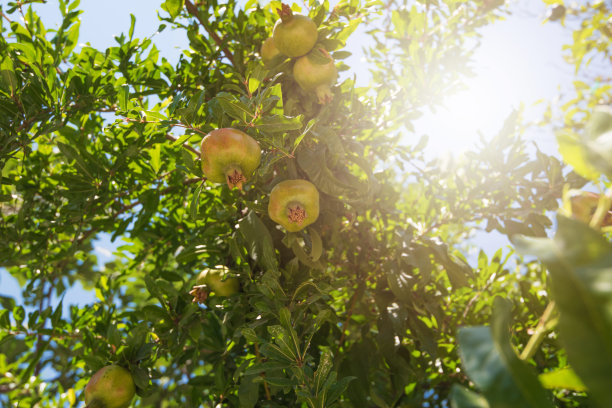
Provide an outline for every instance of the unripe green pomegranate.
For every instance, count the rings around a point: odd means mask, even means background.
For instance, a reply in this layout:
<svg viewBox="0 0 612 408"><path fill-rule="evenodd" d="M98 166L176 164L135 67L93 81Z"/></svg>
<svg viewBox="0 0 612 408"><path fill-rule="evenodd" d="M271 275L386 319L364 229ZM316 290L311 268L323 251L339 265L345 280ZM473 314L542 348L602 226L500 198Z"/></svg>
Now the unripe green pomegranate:
<svg viewBox="0 0 612 408"><path fill-rule="evenodd" d="M273 37L269 37L271 38L266 39L262 45L260 53L262 57L263 63L268 66L278 56L282 55L278 49L275 45Z"/></svg>
<svg viewBox="0 0 612 408"><path fill-rule="evenodd" d="M97 371L91 378L85 388L84 394L87 408L127 408L135 394L135 385L132 377L129 371L122 367L115 365L109 365Z"/></svg>
<svg viewBox="0 0 612 408"><path fill-rule="evenodd" d="M273 37L276 48L283 54L292 58L301 56L307 54L314 46L317 41L318 36L316 24L308 17L303 15L293 14L291 9L287 4L282 4L282 8L277 10L280 18L276 23L273 32Z"/></svg>
<svg viewBox="0 0 612 408"><path fill-rule="evenodd" d="M299 179L297 180L286 180L279 183L273 188L270 194L268 209L268 214L271 219L285 228L288 232L296 232L315 222L319 215L319 193L315 186L310 182L306 180Z"/></svg>
<svg viewBox="0 0 612 408"><path fill-rule="evenodd" d="M198 276L197 281L197 285L207 285L217 296L231 296L239 291L239 283L238 279L228 276L230 271L226 266L218 265L213 268L204 269Z"/></svg>
<svg viewBox="0 0 612 408"><path fill-rule="evenodd" d="M209 180L215 183L222 183L226 182L230 188L237 188L242 189L242 185L251 177L254 171L259 165L261 157L261 150L258 142L248 135L240 130L229 128L223 128L212 131L204 137L201 143L201 150L202 168L203 172Z"/></svg>
<svg viewBox="0 0 612 408"><path fill-rule="evenodd" d="M324 48L318 48L308 55L302 57L297 60L293 68L293 74L295 79L303 90L308 91L315 91L317 95L319 104L325 104L330 102L333 97L330 87L335 83L337 76L337 72L333 58L329 54ZM324 64L319 64L322 60ZM311 55L317 52L317 55Z"/></svg>

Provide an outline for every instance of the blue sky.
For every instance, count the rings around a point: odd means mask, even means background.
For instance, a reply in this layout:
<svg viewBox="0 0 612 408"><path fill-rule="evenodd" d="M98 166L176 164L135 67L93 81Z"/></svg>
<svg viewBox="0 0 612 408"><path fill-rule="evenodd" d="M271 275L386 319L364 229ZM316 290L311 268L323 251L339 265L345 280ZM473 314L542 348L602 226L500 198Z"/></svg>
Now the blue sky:
<svg viewBox="0 0 612 408"><path fill-rule="evenodd" d="M533 106L538 100L551 101L557 97L561 84L571 84L573 69L562 60L562 45L571 41L571 35L557 24L542 24L546 11L542 2L531 0L514 0L512 4L513 14L503 21L484 28L481 48L476 51L473 64L476 75L466 80L466 90L448 97L443 108L434 113L428 113L414 125L418 134L430 135L429 155L438 156L448 151L456 153L470 148L478 138L479 132L490 137L497 132L508 114L523 103L528 118L537 118L545 105ZM136 16L135 36L139 38L149 36L156 31L160 23L156 12L162 1L140 0L82 0L79 9L82 10L80 43L90 43L94 48L102 49L115 45L114 36L129 30L131 13ZM184 31L174 31L168 28L154 38L154 42L164 56L172 63L177 62L181 52L189 47ZM355 54L346 63L354 68L348 74L356 73L359 78L367 78L362 56L363 36L353 36L346 47ZM57 27L61 19L55 1L49 1L45 4L37 4L35 8L49 29ZM94 293L83 291L79 284L65 295L65 310L71 304L83 305L95 301ZM21 289L13 278L0 269L0 294L14 297L21 302ZM111 244L107 235L102 235L95 244L95 250L101 265L110 260L118 242ZM526 135L551 154L557 150L553 134L540 131ZM476 240L490 254L499 247L508 243L505 237L487 234L487 236L477 235Z"/></svg>

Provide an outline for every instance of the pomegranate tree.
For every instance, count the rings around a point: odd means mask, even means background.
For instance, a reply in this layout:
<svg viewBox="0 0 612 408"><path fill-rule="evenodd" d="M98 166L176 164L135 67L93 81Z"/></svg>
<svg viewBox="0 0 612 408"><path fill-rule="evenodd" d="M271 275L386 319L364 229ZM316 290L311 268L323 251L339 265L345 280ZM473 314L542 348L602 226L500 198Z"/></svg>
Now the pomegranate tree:
<svg viewBox="0 0 612 408"><path fill-rule="evenodd" d="M124 368L117 365L110 365L104 367L96 372L91 378L84 391L85 401L87 408L127 408L135 394L135 385L132 377L129 371Z"/></svg>
<svg viewBox="0 0 612 408"><path fill-rule="evenodd" d="M334 61L328 52L322 48L318 48L309 54L298 59L294 65L293 70L294 78L303 90L316 92L319 104L325 104L330 102L333 98L330 87L335 83L337 76L337 72Z"/></svg>
<svg viewBox="0 0 612 408"><path fill-rule="evenodd" d="M226 182L229 187L242 189L242 185L251 177L254 171L259 165L261 157L261 150L258 142L248 135L240 130L229 128L223 128L212 131L204 137L201 143L201 150L202 168L203 172L210 181L217 183L221 183Z"/></svg>
<svg viewBox="0 0 612 408"><path fill-rule="evenodd" d="M268 214L271 219L285 228L288 232L297 232L316 221L319 214L319 193L315 186L307 180L298 179L296 180L286 180L279 183L273 188L270 194L268 209Z"/></svg>
<svg viewBox="0 0 612 408"><path fill-rule="evenodd" d="M292 58L301 56L307 54L314 46L318 39L317 26L309 17L293 13L290 7L286 4L282 4L282 8L277 10L280 18L276 23L273 32L273 37L275 45L281 53Z"/></svg>

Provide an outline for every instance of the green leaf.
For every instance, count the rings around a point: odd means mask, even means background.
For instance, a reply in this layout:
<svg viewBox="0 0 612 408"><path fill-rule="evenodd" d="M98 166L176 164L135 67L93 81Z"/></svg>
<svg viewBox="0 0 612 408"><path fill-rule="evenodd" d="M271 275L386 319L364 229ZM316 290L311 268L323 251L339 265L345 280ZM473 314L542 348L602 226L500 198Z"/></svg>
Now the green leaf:
<svg viewBox="0 0 612 408"><path fill-rule="evenodd" d="M348 51L337 51L333 53L333 58L336 60L346 59L352 55L352 53Z"/></svg>
<svg viewBox="0 0 612 408"><path fill-rule="evenodd" d="M352 185L340 180L328 167L326 161L326 150L323 145L315 149L300 149L297 155L297 160L300 168L306 172L311 182L316 185L319 190L324 193L335 197L344 196L356 199L362 193L366 191L360 191L360 187L364 189L364 186L356 185Z"/></svg>
<svg viewBox="0 0 612 408"><path fill-rule="evenodd" d="M74 160L80 169L91 179L93 178L88 168L87 164L78 152L73 147L63 143L59 142L58 141L57 145L60 150L65 157L70 161Z"/></svg>
<svg viewBox="0 0 612 408"><path fill-rule="evenodd" d="M167 117L159 112L155 111L143 111L142 114L147 121L157 120L159 121L163 121L168 119Z"/></svg>
<svg viewBox="0 0 612 408"><path fill-rule="evenodd" d="M598 107L589 120L586 127L586 133L583 139L586 149L588 158L593 166L601 172L609 176L612 176L612 110L608 107Z"/></svg>
<svg viewBox="0 0 612 408"><path fill-rule="evenodd" d="M316 123L316 119L311 119L308 123L304 130L295 140L293 146L292 154L294 154L297 148L305 136L309 133L312 128Z"/></svg>
<svg viewBox="0 0 612 408"><path fill-rule="evenodd" d="M157 174L159 171L161 167L161 145L160 143L156 143L153 147L154 148L150 149L151 158L150 162L154 172Z"/></svg>
<svg viewBox="0 0 612 408"><path fill-rule="evenodd" d="M10 89L10 94L13 95L17 89L18 85L17 77L15 74L12 60L7 57L0 63L0 78L5 85Z"/></svg>
<svg viewBox="0 0 612 408"><path fill-rule="evenodd" d="M270 361L258 363L250 367L245 370L244 375L254 375L276 370L289 368L289 366L286 362Z"/></svg>
<svg viewBox="0 0 612 408"><path fill-rule="evenodd" d="M162 3L161 7L169 13L172 18L173 19L177 17L180 13L184 6L184 4L185 0L167 0L163 3Z"/></svg>
<svg viewBox="0 0 612 408"><path fill-rule="evenodd" d="M198 216L199 202L200 195L204 185L204 182L201 182L196 188L193 194L192 199L190 203L190 209L189 207L191 221L192 220L196 220Z"/></svg>
<svg viewBox="0 0 612 408"><path fill-rule="evenodd" d="M121 85L120 89L117 95L118 97L119 104L119 108L123 111L127 111L128 109L129 93L129 85L125 84L124 84L122 85Z"/></svg>
<svg viewBox="0 0 612 408"><path fill-rule="evenodd" d="M185 144L190 139L194 137L196 135L187 133L180 137L175 141L172 144L173 147ZM186 152L186 153L190 154L187 152Z"/></svg>
<svg viewBox="0 0 612 408"><path fill-rule="evenodd" d="M557 133L556 138L559 145L559 152L563 158L564 162L570 165L576 173L589 180L597 180L600 176L599 172L590 162L590 160L587 156L587 152L583 143L579 139L577 135L567 130Z"/></svg>
<svg viewBox="0 0 612 408"><path fill-rule="evenodd" d="M20 304L19 306L15 306L13 309L13 317L17 323L18 326L21 326L21 323L24 321L25 317L25 309Z"/></svg>
<svg viewBox="0 0 612 408"><path fill-rule="evenodd" d="M286 330L290 330L292 328L291 319L291 314L288 308L284 307L280 309L279 315L279 319L281 323L281 324Z"/></svg>
<svg viewBox="0 0 612 408"><path fill-rule="evenodd" d="M0 309L0 327L6 329L10 329L11 325L9 315L9 311L5 309Z"/></svg>
<svg viewBox="0 0 612 408"><path fill-rule="evenodd" d="M552 407L551 396L546 393L539 382L537 377L532 368L519 358L511 344L511 315L512 305L510 301L501 297L495 297L493 304L493 314L491 324L491 328L494 342L506 366L509 370L524 396L526 401L533 407Z"/></svg>
<svg viewBox="0 0 612 408"><path fill-rule="evenodd" d="M183 160L183 162L186 168L193 174L200 176L202 176L202 173L201 168L196 166L192 153L188 151L185 149L181 149L181 156Z"/></svg>
<svg viewBox="0 0 612 408"><path fill-rule="evenodd" d="M246 217L239 221L238 228L240 235L246 244L249 253L252 259L261 264L267 270L278 270L278 263L271 235L268 229L254 211L250 211Z"/></svg>
<svg viewBox="0 0 612 408"><path fill-rule="evenodd" d="M323 253L323 245L322 240L319 234L315 228L311 227L307 229L311 242L312 247L310 256L314 262L318 261Z"/></svg>
<svg viewBox="0 0 612 408"><path fill-rule="evenodd" d="M335 401L340 398L340 397L345 391L348 387L351 382L358 377L352 376L347 376L332 384L329 390L326 401L326 406L330 406Z"/></svg>
<svg viewBox="0 0 612 408"><path fill-rule="evenodd" d="M386 268L386 274L389 287L393 293L399 300L404 302L408 302L411 297L413 289L414 282L412 276L399 269L396 267L389 266L391 267Z"/></svg>
<svg viewBox="0 0 612 408"><path fill-rule="evenodd" d="M612 378L612 245L598 232L582 222L557 215L558 229L554 240L522 237L513 237L512 241L521 253L536 255L548 268L550 275L550 290L559 310L559 319L558 328L560 340L565 347L570 364L589 390L592 397L601 406L612 406L612 393L610 393L610 378Z"/></svg>
<svg viewBox="0 0 612 408"><path fill-rule="evenodd" d="M574 371L569 367L565 367L553 370L539 375L540 381L545 388L550 389L557 389L570 390L580 392L584 392L588 391L586 387Z"/></svg>
<svg viewBox="0 0 612 408"><path fill-rule="evenodd" d="M60 302L57 306L51 317L51 321L54 327L60 326L59 325L61 320L63 309L63 299L64 301L63 297Z"/></svg>
<svg viewBox="0 0 612 408"><path fill-rule="evenodd" d="M451 408L490 408L490 407L486 399L480 395L462 386L457 384L453 384L449 397L451 406Z"/></svg>
<svg viewBox="0 0 612 408"><path fill-rule="evenodd" d="M248 376L246 375L242 377L238 391L239 405L240 408L252 408L256 406L259 396L259 383L252 381L258 376Z"/></svg>
<svg viewBox="0 0 612 408"><path fill-rule="evenodd" d="M241 334L249 341L255 343L259 341L259 340L254 329L250 328L242 328L241 330Z"/></svg>
<svg viewBox="0 0 612 408"><path fill-rule="evenodd" d="M147 389L150 380L149 373L145 368L137 367L131 367L131 371L132 377L136 386L141 389Z"/></svg>
<svg viewBox="0 0 612 408"><path fill-rule="evenodd" d="M525 363L519 359L510 343L510 303L499 297L495 299L493 318L491 326L464 327L459 330L458 339L461 361L466 372L470 378L482 392L492 407L507 408L545 408L553 406L546 393L539 383L537 377Z"/></svg>
<svg viewBox="0 0 612 408"><path fill-rule="evenodd" d="M323 386L330 372L333 365L333 355L329 349L325 349L322 353L320 359L317 369L314 374L314 384L313 384L316 395L323 390Z"/></svg>
<svg viewBox="0 0 612 408"><path fill-rule="evenodd" d="M130 20L131 20L128 36L131 42L132 41L135 27L136 19L136 17L132 14L130 12Z"/></svg>
<svg viewBox="0 0 612 408"><path fill-rule="evenodd" d="M255 122L255 126L258 131L265 133L280 133L295 130L301 129L302 125L302 116L292 117L283 116L279 115L273 116L265 116L260 118Z"/></svg>
<svg viewBox="0 0 612 408"><path fill-rule="evenodd" d="M324 266L322 262L314 261L304 250L297 239L295 239L295 236L290 236L292 237L289 242L290 247L295 255L301 263L310 268L315 269L323 270Z"/></svg>
<svg viewBox="0 0 612 408"><path fill-rule="evenodd" d="M273 344L265 344L260 347L261 353L266 356L277 361L286 363L290 364L295 362L295 357L290 353L281 349L277 345Z"/></svg>
<svg viewBox="0 0 612 408"><path fill-rule="evenodd" d="M598 106L595 110L591 116L588 121L585 129L586 133L586 138L589 140L596 140L600 136L612 130L612 108L605 106Z"/></svg>

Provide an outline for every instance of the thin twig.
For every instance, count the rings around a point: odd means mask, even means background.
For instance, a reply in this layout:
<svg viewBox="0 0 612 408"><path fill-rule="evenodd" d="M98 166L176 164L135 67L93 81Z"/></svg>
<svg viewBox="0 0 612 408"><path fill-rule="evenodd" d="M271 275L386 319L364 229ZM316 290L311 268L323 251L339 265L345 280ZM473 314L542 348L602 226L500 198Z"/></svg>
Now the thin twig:
<svg viewBox="0 0 612 408"><path fill-rule="evenodd" d="M221 48L225 56L231 63L234 67L236 66L233 55L227 47L223 46L222 40L217 33L214 32L209 26L208 22L202 20L199 14L198 9L190 0L185 0L185 4L187 11L199 21L201 25L215 42L219 48Z"/></svg>

